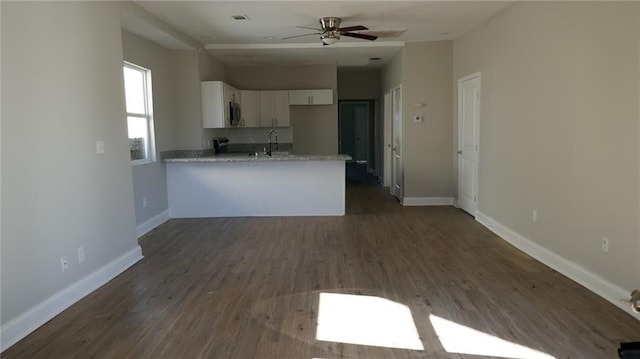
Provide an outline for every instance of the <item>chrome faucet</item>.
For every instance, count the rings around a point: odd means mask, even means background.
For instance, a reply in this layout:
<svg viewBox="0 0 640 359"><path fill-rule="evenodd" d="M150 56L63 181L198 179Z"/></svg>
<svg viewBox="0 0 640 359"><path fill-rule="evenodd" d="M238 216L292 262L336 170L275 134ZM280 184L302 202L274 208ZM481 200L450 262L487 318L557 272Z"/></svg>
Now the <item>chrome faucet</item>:
<svg viewBox="0 0 640 359"><path fill-rule="evenodd" d="M268 142L269 148L268 152L266 153L270 156L272 156L272 134L275 134L275 149L278 150L278 135L276 130L272 129L269 132Z"/></svg>

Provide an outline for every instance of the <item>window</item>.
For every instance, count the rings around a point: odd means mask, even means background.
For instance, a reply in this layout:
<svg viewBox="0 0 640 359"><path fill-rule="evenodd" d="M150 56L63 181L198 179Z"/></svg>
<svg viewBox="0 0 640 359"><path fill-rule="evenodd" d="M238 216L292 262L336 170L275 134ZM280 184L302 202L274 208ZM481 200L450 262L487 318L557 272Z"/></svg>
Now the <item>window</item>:
<svg viewBox="0 0 640 359"><path fill-rule="evenodd" d="M153 125L151 83L151 74L150 70L125 62L123 69L125 89L126 109L130 152L132 164L139 164L151 162L155 161L155 151L153 131Z"/></svg>

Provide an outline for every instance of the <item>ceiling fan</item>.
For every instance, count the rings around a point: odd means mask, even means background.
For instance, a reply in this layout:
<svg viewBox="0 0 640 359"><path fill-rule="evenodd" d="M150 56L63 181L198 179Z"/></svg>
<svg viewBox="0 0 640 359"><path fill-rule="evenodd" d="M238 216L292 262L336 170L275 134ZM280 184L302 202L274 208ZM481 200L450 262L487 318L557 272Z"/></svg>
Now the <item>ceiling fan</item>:
<svg viewBox="0 0 640 359"><path fill-rule="evenodd" d="M345 27L340 28L341 18L335 17L325 17L318 19L321 26L321 29L299 26L296 27L307 29L316 30L317 32L308 34L292 36L283 38L282 40L313 35L320 35L323 45L324 46L334 44L339 40L341 36L344 36L369 40L375 40L379 37L371 35L356 33L351 31L357 31L368 30L368 28L361 25Z"/></svg>

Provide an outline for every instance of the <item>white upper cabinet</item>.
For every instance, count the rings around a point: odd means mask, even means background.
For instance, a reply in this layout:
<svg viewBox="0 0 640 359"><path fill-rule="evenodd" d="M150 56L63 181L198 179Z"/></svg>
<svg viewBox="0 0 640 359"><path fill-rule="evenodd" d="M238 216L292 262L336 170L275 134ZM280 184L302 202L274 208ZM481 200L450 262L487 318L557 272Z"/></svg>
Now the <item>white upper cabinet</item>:
<svg viewBox="0 0 640 359"><path fill-rule="evenodd" d="M259 91L240 90L240 95L241 103L240 107L241 109L241 127L260 127L260 100Z"/></svg>
<svg viewBox="0 0 640 359"><path fill-rule="evenodd" d="M259 91L260 119L260 127L290 127L289 96L288 91Z"/></svg>
<svg viewBox="0 0 640 359"><path fill-rule="evenodd" d="M293 90L289 91L289 105L329 105L333 104L333 89L317 89L315 90Z"/></svg>
<svg viewBox="0 0 640 359"><path fill-rule="evenodd" d="M206 81L201 83L202 109L203 128L226 128L231 127L229 102L235 102L240 103L240 91L220 81Z"/></svg>

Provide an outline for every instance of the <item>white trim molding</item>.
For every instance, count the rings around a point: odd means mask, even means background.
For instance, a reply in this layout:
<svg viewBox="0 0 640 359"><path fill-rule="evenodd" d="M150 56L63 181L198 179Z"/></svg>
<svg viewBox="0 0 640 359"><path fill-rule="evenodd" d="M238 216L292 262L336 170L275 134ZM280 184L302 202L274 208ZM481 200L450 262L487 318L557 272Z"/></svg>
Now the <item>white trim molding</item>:
<svg viewBox="0 0 640 359"><path fill-rule="evenodd" d="M402 206L445 206L454 205L454 198L450 197L404 197L402 201Z"/></svg>
<svg viewBox="0 0 640 359"><path fill-rule="evenodd" d="M640 320L640 314L632 311L628 302L622 301L629 298L630 291L620 287L608 281L578 264L559 255L523 236L481 212L478 212L476 220L500 237L517 248L549 267L553 269L588 289L626 312L636 319Z"/></svg>
<svg viewBox="0 0 640 359"><path fill-rule="evenodd" d="M11 320L2 326L0 335L1 339L0 348L0 352L4 351L60 313L129 268L142 259L143 259L142 251L140 246L135 246L134 248L94 272L65 288L59 292L33 307L19 316Z"/></svg>
<svg viewBox="0 0 640 359"><path fill-rule="evenodd" d="M166 210L153 217L141 224L137 226L136 230L137 234L137 239L143 236L157 227L161 225L170 219L169 211Z"/></svg>

